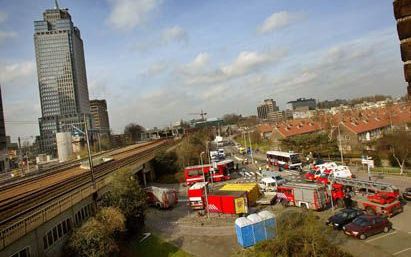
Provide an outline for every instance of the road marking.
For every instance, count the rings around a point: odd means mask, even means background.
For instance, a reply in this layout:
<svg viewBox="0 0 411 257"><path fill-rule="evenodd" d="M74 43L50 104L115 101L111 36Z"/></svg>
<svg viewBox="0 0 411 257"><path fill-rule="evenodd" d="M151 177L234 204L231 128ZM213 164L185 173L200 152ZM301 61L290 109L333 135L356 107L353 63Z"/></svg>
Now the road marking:
<svg viewBox="0 0 411 257"><path fill-rule="evenodd" d="M394 256L402 253L406 251L411 250L411 248L408 248L404 249L400 251L396 252L392 254Z"/></svg>
<svg viewBox="0 0 411 257"><path fill-rule="evenodd" d="M396 234L397 232L396 231L388 234L386 234L382 236L370 239L365 242L371 242L382 238L386 237L390 235Z"/></svg>

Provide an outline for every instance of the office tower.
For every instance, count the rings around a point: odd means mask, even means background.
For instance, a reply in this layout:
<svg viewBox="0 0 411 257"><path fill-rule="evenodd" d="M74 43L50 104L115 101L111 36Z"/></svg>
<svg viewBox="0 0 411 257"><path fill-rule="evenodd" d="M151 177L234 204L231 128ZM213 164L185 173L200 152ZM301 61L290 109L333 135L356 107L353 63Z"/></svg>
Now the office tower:
<svg viewBox="0 0 411 257"><path fill-rule="evenodd" d="M100 134L104 134L107 135L110 133L109 116L108 118L107 104L105 99L100 100L96 99L97 100L90 100L90 107L91 113L93 120L93 126L95 130L96 131Z"/></svg>
<svg viewBox="0 0 411 257"><path fill-rule="evenodd" d="M68 9L60 9L56 0L54 9L48 9L43 12L43 20L34 21L34 38L38 79L42 116L39 120L40 134L41 138L40 143L41 150L47 153L56 154L56 138L55 134L58 132L72 132L77 131L73 126L84 130L84 122L91 124L91 120L89 99L83 45L79 29L73 25Z"/></svg>
<svg viewBox="0 0 411 257"><path fill-rule="evenodd" d="M8 171L9 167L8 162L7 143L7 139L5 129L5 124L3 110L1 87L0 89L0 173L7 171Z"/></svg>
<svg viewBox="0 0 411 257"><path fill-rule="evenodd" d="M394 15L397 22L397 28L398 34L400 41L401 57L404 64L404 73L405 79L408 84L408 97L411 97L411 37L411 0L396 0L393 2L394 10Z"/></svg>
<svg viewBox="0 0 411 257"><path fill-rule="evenodd" d="M257 114L258 118L263 119L267 119L269 118L269 114L273 112L277 112L279 111L279 107L277 106L275 101L272 99L265 99L263 103L257 107Z"/></svg>

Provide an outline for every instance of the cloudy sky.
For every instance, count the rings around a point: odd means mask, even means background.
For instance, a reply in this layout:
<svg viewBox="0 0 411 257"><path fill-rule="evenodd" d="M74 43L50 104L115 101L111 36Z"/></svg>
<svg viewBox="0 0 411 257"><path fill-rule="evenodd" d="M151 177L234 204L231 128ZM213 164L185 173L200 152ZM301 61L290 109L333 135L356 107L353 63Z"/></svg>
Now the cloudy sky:
<svg viewBox="0 0 411 257"><path fill-rule="evenodd" d="M235 112L247 115L256 113L256 105L265 98L273 98L283 109L288 101L301 97L312 97L320 100L355 97L375 94L404 95L405 89L400 58L399 46L391 0L346 0L342 1L302 0L263 0L255 1L239 0L211 1L175 0L60 0L60 7L69 8L75 25L80 28L85 47L85 54L90 98L105 98L108 102L110 121L114 132L120 132L128 122L137 122L146 127L164 126L181 119L194 118L188 114L202 110L209 112L209 117L217 117L227 113ZM37 118L41 116L33 42L33 21L41 19L43 10L54 7L53 0L0 0L0 81L2 88L7 134L27 138L38 134Z"/></svg>

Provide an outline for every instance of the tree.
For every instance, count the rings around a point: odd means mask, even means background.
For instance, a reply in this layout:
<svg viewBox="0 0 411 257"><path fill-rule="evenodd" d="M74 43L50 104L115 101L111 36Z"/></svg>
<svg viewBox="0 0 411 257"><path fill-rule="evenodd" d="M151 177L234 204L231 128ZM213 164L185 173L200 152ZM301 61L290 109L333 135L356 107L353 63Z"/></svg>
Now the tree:
<svg viewBox="0 0 411 257"><path fill-rule="evenodd" d="M383 137L380 141L379 146L380 150L387 152L396 162L400 168L400 174L402 175L407 164L407 162L411 162L411 132L404 130L395 130L393 131L383 136Z"/></svg>
<svg viewBox="0 0 411 257"><path fill-rule="evenodd" d="M238 123L238 120L239 122L242 116L240 115L234 114L236 113L232 113L230 114L226 114L223 116L223 120L225 124L234 124Z"/></svg>
<svg viewBox="0 0 411 257"><path fill-rule="evenodd" d="M145 130L146 129L142 126L138 124L134 123L129 123L129 124L125 126L124 130L124 134L130 136L130 137L134 143L135 142L141 139L141 135Z"/></svg>
<svg viewBox="0 0 411 257"><path fill-rule="evenodd" d="M105 228L106 229L108 234L113 235L117 235L121 232L125 230L125 221L126 219L124 215L119 208L113 207L105 207L100 210L96 215L96 219L103 224L104 224Z"/></svg>
<svg viewBox="0 0 411 257"><path fill-rule="evenodd" d="M116 243L112 236L106 228L106 224L102 223L95 218L91 218L85 223L77 230L72 234L68 242L68 247L70 251L74 253L73 255L80 257L102 257L115 255L119 251Z"/></svg>
<svg viewBox="0 0 411 257"><path fill-rule="evenodd" d="M301 153L306 154L310 152L314 153L318 153L326 155L331 154L338 152L338 146L335 140L329 138L327 134L323 133L316 133L314 134L308 134L290 137L281 140L281 145L282 149L289 151L290 150Z"/></svg>
<svg viewBox="0 0 411 257"><path fill-rule="evenodd" d="M164 150L159 152L157 152L155 157L152 161L152 166L157 175L172 174L176 173L177 172L179 167L178 167L177 163L178 159L177 153L174 151L170 151L168 152Z"/></svg>
<svg viewBox="0 0 411 257"><path fill-rule="evenodd" d="M144 223L144 211L146 207L146 195L143 189L139 185L130 170L123 168L116 172L113 176L111 182L108 187L108 192L102 196L102 205L115 207L120 209L126 218L126 226L129 232L133 233L139 230Z"/></svg>
<svg viewBox="0 0 411 257"><path fill-rule="evenodd" d="M239 253L238 256L242 256L246 257L251 256L272 257L276 256L281 257L352 257L351 255L338 248L329 238L333 238L331 235L331 231L322 224L315 215L310 212L285 211L277 220L277 237L271 240L267 240L257 244L255 247Z"/></svg>

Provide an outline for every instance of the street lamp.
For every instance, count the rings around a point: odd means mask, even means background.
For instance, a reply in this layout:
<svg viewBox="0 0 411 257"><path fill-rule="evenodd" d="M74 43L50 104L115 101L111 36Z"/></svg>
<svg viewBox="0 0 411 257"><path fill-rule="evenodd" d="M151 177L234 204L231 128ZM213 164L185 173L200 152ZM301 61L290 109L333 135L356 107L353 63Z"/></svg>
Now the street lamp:
<svg viewBox="0 0 411 257"><path fill-rule="evenodd" d="M338 136L339 142L340 156L342 165L344 165L343 152L341 137L340 128L340 124L342 123L341 120L338 124Z"/></svg>
<svg viewBox="0 0 411 257"><path fill-rule="evenodd" d="M207 184L205 176L203 160L203 157L202 157L205 152L201 152L200 155L200 161L202 169L203 177L204 182L206 183L205 186L205 190L206 206L207 217L209 220L210 216L209 218L208 200L207 185Z"/></svg>
<svg viewBox="0 0 411 257"><path fill-rule="evenodd" d="M85 128L85 132L83 132L83 131L72 124L70 124L73 128L82 134L85 135L86 139L88 155L90 170L91 179L93 184L93 188L96 189L96 185L94 173L93 168L93 164L92 157L91 153L89 140L88 133L88 126L86 120L84 119ZM84 117L85 119L85 116Z"/></svg>

